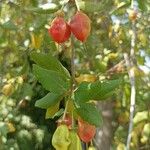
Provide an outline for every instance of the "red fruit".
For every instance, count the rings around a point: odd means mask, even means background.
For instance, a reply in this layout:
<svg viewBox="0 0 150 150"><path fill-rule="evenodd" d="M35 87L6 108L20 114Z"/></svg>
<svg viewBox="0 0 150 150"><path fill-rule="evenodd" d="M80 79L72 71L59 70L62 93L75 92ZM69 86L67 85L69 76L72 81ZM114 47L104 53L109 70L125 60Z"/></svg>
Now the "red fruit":
<svg viewBox="0 0 150 150"><path fill-rule="evenodd" d="M71 33L69 25L66 23L63 17L56 17L52 22L51 26L48 31L53 40L58 43L62 43L68 40L70 36Z"/></svg>
<svg viewBox="0 0 150 150"><path fill-rule="evenodd" d="M86 122L81 119L78 119L78 132L77 130L78 135L82 141L86 142L85 143L89 142L94 138L96 131L96 127L94 125L90 125L90 124Z"/></svg>
<svg viewBox="0 0 150 150"><path fill-rule="evenodd" d="M80 11L78 11L73 17L71 21L70 22L70 27L72 32L77 39L83 42L86 41L86 40L90 33L91 27L90 22L91 22L88 16L82 12Z"/></svg>
<svg viewBox="0 0 150 150"><path fill-rule="evenodd" d="M70 130L72 126L72 119L70 115L66 114L65 119L64 120L60 119L57 121L57 126L61 126L59 125L63 124L67 125Z"/></svg>

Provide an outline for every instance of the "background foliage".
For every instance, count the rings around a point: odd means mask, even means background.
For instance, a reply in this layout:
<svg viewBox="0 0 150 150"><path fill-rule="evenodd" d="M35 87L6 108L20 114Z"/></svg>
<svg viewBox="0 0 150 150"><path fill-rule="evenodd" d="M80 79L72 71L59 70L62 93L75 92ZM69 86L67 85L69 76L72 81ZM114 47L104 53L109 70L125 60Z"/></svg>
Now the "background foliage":
<svg viewBox="0 0 150 150"><path fill-rule="evenodd" d="M12 148L16 150L21 149L27 150L32 149L47 149L51 148L51 138L56 126L55 121L57 117L53 119L45 119L45 110L34 106L37 99L44 97L48 93L35 78L32 72L33 59L29 56L32 51L37 52L48 53L54 56L70 71L70 46L68 41L60 47L54 43L48 35L46 26L55 18L54 14L62 5L66 1L52 0L51 1L45 0L2 0L0 3L0 86L1 90L0 97L0 149L5 150ZM97 77L101 80L110 78L113 79L123 78L123 84L120 85L120 88L112 98L114 101L114 136L112 140L112 148L122 150L126 141L129 120L130 94L130 84L126 69L122 62L123 58L123 52L130 52L131 30L131 22L128 17L128 11L131 2L128 0L123 1L119 0L110 1L112 0L79 0L79 5L82 10L87 13L91 20L92 24L92 31L90 36L84 45L78 41L74 41L74 45L76 52L76 56L75 60L76 66L76 80L79 84L83 81L95 81ZM136 105L136 113L134 119L134 129L132 133L132 137L131 149L144 149L148 150L150 146L150 119L149 115L150 107L150 90L149 92L150 84L149 68L150 40L150 5L148 0L137 0L137 5L139 9L136 24L137 39L136 40L136 65L134 68L136 75L136 88L137 92ZM65 18L68 20L77 11L73 0L70 0L64 9L65 13ZM62 102L61 106L62 110L64 106Z"/></svg>

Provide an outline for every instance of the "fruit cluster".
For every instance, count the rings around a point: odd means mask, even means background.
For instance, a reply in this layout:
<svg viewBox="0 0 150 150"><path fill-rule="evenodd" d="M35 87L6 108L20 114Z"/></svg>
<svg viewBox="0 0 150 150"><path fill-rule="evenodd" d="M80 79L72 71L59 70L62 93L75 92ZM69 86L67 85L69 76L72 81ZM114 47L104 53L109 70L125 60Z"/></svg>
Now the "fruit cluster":
<svg viewBox="0 0 150 150"><path fill-rule="evenodd" d="M48 31L50 36L51 36L54 41L58 43L62 43L68 40L72 32L75 37L82 42L85 42L90 33L91 28L90 21L89 17L84 13L80 11L77 11L77 12L73 17L69 23L66 22L62 16L57 16L52 22L50 27Z"/></svg>
<svg viewBox="0 0 150 150"><path fill-rule="evenodd" d="M80 118L78 118L77 122L77 128L73 127L72 124L72 118L67 113L66 116L64 120L62 119L58 120L57 125L58 125L56 130L53 136L52 140L52 144L56 150L71 150L75 149L78 150L82 150L81 141L79 140L81 140L86 143L90 142L94 137L96 132L96 127L84 121ZM92 147L91 145L90 147Z"/></svg>

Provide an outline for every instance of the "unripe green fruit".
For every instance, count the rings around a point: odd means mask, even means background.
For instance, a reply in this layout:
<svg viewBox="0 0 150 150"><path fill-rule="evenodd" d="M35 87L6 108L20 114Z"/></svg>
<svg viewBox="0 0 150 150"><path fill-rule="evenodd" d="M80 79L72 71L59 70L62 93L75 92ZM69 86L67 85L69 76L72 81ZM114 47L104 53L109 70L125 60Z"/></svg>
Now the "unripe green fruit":
<svg viewBox="0 0 150 150"><path fill-rule="evenodd" d="M91 146L87 149L90 150L95 150L97 149L93 146Z"/></svg>
<svg viewBox="0 0 150 150"><path fill-rule="evenodd" d="M74 131L70 131L70 138L71 142L69 146L68 150L82 150L81 142L76 132Z"/></svg>
<svg viewBox="0 0 150 150"><path fill-rule="evenodd" d="M53 147L57 150L68 150L68 147L71 141L70 140L68 127L65 125L61 125L57 127L56 131L55 131L53 136L52 139L52 143Z"/></svg>

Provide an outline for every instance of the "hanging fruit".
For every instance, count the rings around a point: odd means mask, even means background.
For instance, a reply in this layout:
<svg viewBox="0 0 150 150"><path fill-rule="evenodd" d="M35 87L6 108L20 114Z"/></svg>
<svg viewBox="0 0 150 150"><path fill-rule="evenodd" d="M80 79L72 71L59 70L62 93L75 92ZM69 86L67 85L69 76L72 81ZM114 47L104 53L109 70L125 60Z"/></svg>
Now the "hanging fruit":
<svg viewBox="0 0 150 150"><path fill-rule="evenodd" d="M97 149L93 146L89 146L88 150L95 150Z"/></svg>
<svg viewBox="0 0 150 150"><path fill-rule="evenodd" d="M78 11L73 17L71 20L69 26L70 24L71 31L77 39L81 41L81 42L85 42L89 35L91 30L91 22L88 16L84 13L80 11Z"/></svg>
<svg viewBox="0 0 150 150"><path fill-rule="evenodd" d="M61 126L59 125L63 124L67 125L68 129L71 129L72 127L71 128L72 124L72 119L70 115L68 114L66 114L64 120L62 118L57 121L57 126Z"/></svg>
<svg viewBox="0 0 150 150"><path fill-rule="evenodd" d="M57 150L68 150L68 147L70 143L69 131L67 126L65 125L60 125L60 127L59 125L53 135L52 139L52 143L53 147Z"/></svg>
<svg viewBox="0 0 150 150"><path fill-rule="evenodd" d="M72 130L71 132L70 130L70 138L71 142L68 148L68 150L82 150L81 142L76 132Z"/></svg>
<svg viewBox="0 0 150 150"><path fill-rule="evenodd" d="M78 119L78 131L77 132L81 140L86 143L90 142L94 137L96 132L96 127L94 125L90 125L90 124L86 122L81 119Z"/></svg>
<svg viewBox="0 0 150 150"><path fill-rule="evenodd" d="M60 43L62 43L68 40L70 36L71 33L69 25L66 23L63 17L57 16L59 17L57 17L53 20L51 25L49 29L48 30L49 34L55 42Z"/></svg>

